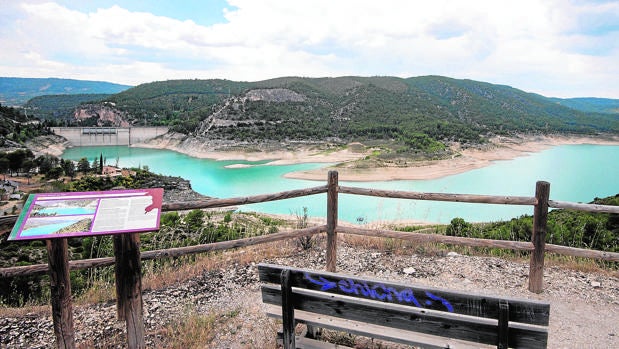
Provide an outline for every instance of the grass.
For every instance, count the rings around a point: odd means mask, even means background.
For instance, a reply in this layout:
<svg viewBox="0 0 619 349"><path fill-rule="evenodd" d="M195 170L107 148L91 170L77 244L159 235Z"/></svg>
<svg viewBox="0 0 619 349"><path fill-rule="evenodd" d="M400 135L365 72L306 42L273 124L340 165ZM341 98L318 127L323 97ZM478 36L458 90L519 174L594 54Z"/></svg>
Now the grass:
<svg viewBox="0 0 619 349"><path fill-rule="evenodd" d="M177 349L205 348L215 337L216 333L215 328L218 321L225 321L225 317L220 316L220 314L212 313L204 315L195 312L191 312L182 316L178 319L167 325L158 332L169 344L165 347Z"/></svg>

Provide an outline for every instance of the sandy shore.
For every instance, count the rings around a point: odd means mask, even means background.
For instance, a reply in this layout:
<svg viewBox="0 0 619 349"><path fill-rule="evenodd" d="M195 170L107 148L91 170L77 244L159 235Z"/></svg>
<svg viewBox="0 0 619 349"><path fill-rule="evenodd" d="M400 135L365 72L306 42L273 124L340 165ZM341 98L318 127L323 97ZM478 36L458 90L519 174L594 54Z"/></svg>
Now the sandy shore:
<svg viewBox="0 0 619 349"><path fill-rule="evenodd" d="M316 146L298 147L293 151L284 150L266 151L255 149L251 151L217 151L200 140L177 134L170 134L151 141L133 146L139 147L171 150L199 158L207 158L220 161L233 160L256 162L264 162L268 165L284 165L306 163L325 163L325 167L313 170L289 173L284 176L288 178L322 181L326 180L328 171L337 170L341 181L373 181L434 179L461 173L490 165L495 161L512 159L561 145L591 144L602 145L619 145L619 136L592 137L572 136L538 136L496 137L482 148L468 149L452 148L457 155L450 159L431 161L418 161L407 167L356 168L354 162L369 155L371 151L359 143L351 143L346 147L325 150ZM230 164L227 168L241 168L251 166L246 164ZM53 147L46 146L48 151ZM64 144L58 146L64 149Z"/></svg>
<svg viewBox="0 0 619 349"><path fill-rule="evenodd" d="M555 146L583 144L610 145L619 145L619 137L609 138L549 136L529 137L511 138L499 137L492 140L490 144L482 149L455 149L460 155L451 159L431 161L424 161L416 163L412 166L406 167L359 168L347 167L346 162L336 167L329 167L308 171L289 173L284 176L290 178L312 180L326 180L328 170L337 170L339 174L339 179L345 181L376 181L399 180L417 180L434 179L465 172L490 165L495 161L502 160L508 160L538 152Z"/></svg>
<svg viewBox="0 0 619 349"><path fill-rule="evenodd" d="M601 138L574 136L540 136L496 137L481 149L453 149L458 155L450 159L431 161L420 161L409 167L355 168L353 162L368 155L370 151L358 143L354 143L345 148L327 151L323 149L309 147L293 151L214 151L195 139L177 138L173 136L137 146L173 150L195 157L222 160L267 161L267 165L281 165L305 163L326 163L325 167L308 171L288 173L284 177L299 179L325 181L328 171L337 170L341 181L372 181L433 179L456 174L487 166L498 160L508 160L538 152L555 146L577 144L619 145L619 136ZM246 164L231 164L228 168L243 168Z"/></svg>

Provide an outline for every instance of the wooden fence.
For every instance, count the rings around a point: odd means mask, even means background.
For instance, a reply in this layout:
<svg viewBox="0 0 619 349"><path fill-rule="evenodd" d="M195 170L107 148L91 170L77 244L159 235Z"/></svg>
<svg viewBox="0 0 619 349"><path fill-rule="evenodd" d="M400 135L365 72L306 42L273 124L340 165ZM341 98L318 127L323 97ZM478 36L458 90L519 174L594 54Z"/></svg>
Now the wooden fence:
<svg viewBox="0 0 619 349"><path fill-rule="evenodd" d="M546 252L579 257L599 259L609 261L619 261L619 253L601 251L546 244L547 216L550 208L569 209L600 213L619 213L619 206L584 204L549 200L550 183L541 181L536 183L535 196L502 196L391 191L342 186L338 185L338 173L332 170L328 175L327 185L304 189L246 197L202 200L162 204L162 211L171 211L227 207L281 200L312 195L327 193L327 221L326 225L229 241L175 248L138 252L133 251L133 258L144 260L173 257L219 250L223 250L314 235L326 232L327 240L326 271L336 272L337 250L337 237L339 233L400 239L423 243L430 242L464 246L487 247L530 251L529 290L536 293L543 292L543 280L544 258ZM488 204L527 205L534 207L532 240L527 242L458 237L427 233L434 228L411 232L377 229L368 229L338 225L338 194L344 194L403 199ZM54 256L59 253L49 241L47 242L50 264L44 264L4 268L0 269L0 278L39 274L48 272L53 276L52 265ZM117 265L119 258L119 254L114 257L68 261L68 269L61 271L68 277L68 270ZM123 234L127 240L123 242L115 237L116 253L121 253L122 246L135 246L139 234ZM133 293L130 298L141 302L141 296L135 295L136 289L140 290L139 280L117 281L117 292L128 283L139 284L129 290ZM129 348L143 347L143 338L140 343L140 334L130 336L128 332ZM14 224L16 216L0 217L0 232L2 227ZM65 335L60 328L56 333L57 337ZM56 339L59 347L72 347L60 344L60 339ZM66 251L66 239L55 239L64 241L64 251ZM119 305L119 319L123 317Z"/></svg>
<svg viewBox="0 0 619 349"><path fill-rule="evenodd" d="M515 250L537 251L532 258L532 267L543 268L543 252L610 261L619 261L619 253L608 252L549 244L544 244L546 229L546 216L549 208L568 209L598 213L619 213L619 206L598 205L548 200L550 183L539 181L536 185L536 196L504 196L394 191L338 186L338 172L330 171L328 177L328 184L323 186L245 197L214 199L168 203L163 204L162 211L172 211L229 207L287 199L327 193L327 225L235 240L199 245L141 252L141 260L148 260L182 256L191 254L230 249L314 235L325 231L328 235L327 271L335 271L336 254L335 250L337 233L402 239L421 243L430 242L464 246L499 248ZM533 237L531 242L498 240L458 237L423 233L434 229L411 232L338 226L338 194L345 194L404 199L487 204L522 205L534 206L534 218ZM49 269L48 263L27 266L0 268L0 278L31 275L46 273ZM90 259L69 261L70 269L74 270L114 265L115 257ZM15 223L17 216L0 217L0 230L5 232ZM529 286L531 292L542 292L541 287ZM537 279L542 280L543 275L536 275Z"/></svg>

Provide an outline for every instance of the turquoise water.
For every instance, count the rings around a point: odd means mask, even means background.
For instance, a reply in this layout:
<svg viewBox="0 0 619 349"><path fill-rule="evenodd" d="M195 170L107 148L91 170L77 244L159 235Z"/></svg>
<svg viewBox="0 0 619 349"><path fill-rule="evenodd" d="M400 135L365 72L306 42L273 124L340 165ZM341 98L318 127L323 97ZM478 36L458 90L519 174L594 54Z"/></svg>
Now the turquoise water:
<svg viewBox="0 0 619 349"><path fill-rule="evenodd" d="M424 192L524 196L534 196L536 180L544 180L551 183L550 196L552 200L580 202L589 202L596 198L619 194L619 146L581 145L568 145L556 147L516 159L496 162L491 166L435 180L429 180L340 183L340 185L382 189ZM307 164L275 166L239 161L217 161L193 158L173 151L123 147L79 147L68 149L62 157L74 161L86 156L91 162L103 154L107 164L131 167L147 165L152 172L186 178L191 181L193 189L205 195L223 198L271 193L324 185L327 181L321 182L282 178L284 173L319 168L325 164ZM396 220L418 220L432 222L448 223L453 217L461 217L470 222L505 220L525 214L532 214L533 207L523 206L491 205L386 199L347 195L339 195L339 219L351 222L363 218L363 223ZM311 216L326 217L326 194L301 198L243 206L241 210L286 214L300 214L305 206ZM253 164L253 167L227 169L223 167L232 164Z"/></svg>
<svg viewBox="0 0 619 349"><path fill-rule="evenodd" d="M93 214L96 210L96 208L80 207L51 207L49 208L39 209L35 211L42 214L52 215L50 214L59 215L74 215L89 214Z"/></svg>
<svg viewBox="0 0 619 349"><path fill-rule="evenodd" d="M20 236L23 237L27 237L43 235L48 235L53 233L61 229L69 226L75 223L75 221L67 221L65 222L57 223L38 226L23 230Z"/></svg>

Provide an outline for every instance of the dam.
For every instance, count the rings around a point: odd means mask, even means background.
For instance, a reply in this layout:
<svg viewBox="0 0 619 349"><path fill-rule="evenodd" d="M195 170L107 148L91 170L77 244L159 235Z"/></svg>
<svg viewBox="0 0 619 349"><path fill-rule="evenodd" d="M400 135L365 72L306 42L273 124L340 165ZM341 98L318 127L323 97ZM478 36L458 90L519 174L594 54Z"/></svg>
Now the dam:
<svg viewBox="0 0 619 349"><path fill-rule="evenodd" d="M168 127L158 126L160 127L52 127L51 129L56 135L64 137L74 146L117 146L137 144L167 133L169 129Z"/></svg>

